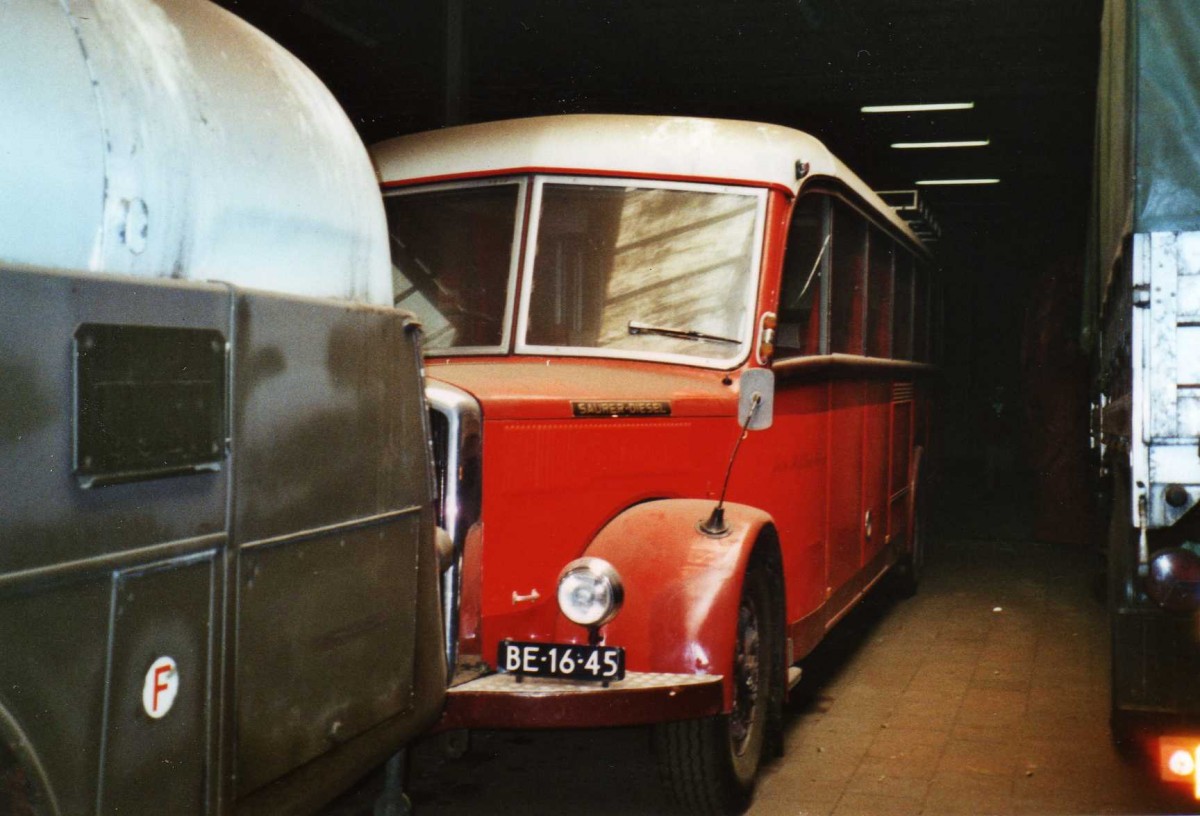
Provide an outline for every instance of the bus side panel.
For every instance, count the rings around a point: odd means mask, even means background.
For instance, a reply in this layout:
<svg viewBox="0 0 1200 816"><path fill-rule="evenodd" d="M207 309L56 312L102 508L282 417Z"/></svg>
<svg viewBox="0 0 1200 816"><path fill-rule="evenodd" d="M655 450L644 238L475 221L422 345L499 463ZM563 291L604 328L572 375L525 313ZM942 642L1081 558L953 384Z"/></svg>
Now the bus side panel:
<svg viewBox="0 0 1200 816"><path fill-rule="evenodd" d="M209 812L206 778L210 767L203 737L211 721L208 697L212 679L212 631L216 567L211 553L174 563L126 572L118 577L114 593L112 674L108 708L108 732L101 812L108 814L141 813L204 814ZM175 662L178 688L169 710L159 719L150 717L144 705L144 693L148 686L152 706L163 706L172 681L157 671L157 659L167 657ZM163 609L174 609L178 614L163 616Z"/></svg>
<svg viewBox="0 0 1200 816"><path fill-rule="evenodd" d="M891 500L888 523L889 540L902 539L908 545L907 539L910 477L910 467L912 448L912 432L914 404L909 390L908 395L897 399L892 404L891 433L892 437L890 486ZM894 387L894 393L901 389Z"/></svg>
<svg viewBox="0 0 1200 816"><path fill-rule="evenodd" d="M787 597L786 614L789 625L814 613L826 600L828 553L826 482L828 467L829 386L823 382L814 382L784 372L777 381L773 426L749 436L732 478L736 484L740 474L771 474L743 494L768 511L777 524L784 563Z"/></svg>
<svg viewBox="0 0 1200 816"><path fill-rule="evenodd" d="M435 559L418 555L432 552L431 528L420 520L431 499L415 342L398 311L255 294L239 294L236 319L234 448L237 459L234 531L238 546L237 795L243 797L390 718L413 710L418 568L436 569ZM440 641L437 618L419 635Z"/></svg>
<svg viewBox="0 0 1200 816"><path fill-rule="evenodd" d="M869 513L869 525L864 515L863 549L860 566L866 566L875 558L888 541L887 526L890 449L890 421L892 388L890 380L872 380L865 385L868 396L864 410L863 501L864 513Z"/></svg>
<svg viewBox="0 0 1200 816"><path fill-rule="evenodd" d="M110 652L114 572L135 573L141 566L219 549L224 543L226 480L222 440L215 438L217 469L167 476L142 471L123 483L89 486L75 474L73 449L78 421L74 386L76 345L81 326L129 327L167 333L198 330L213 338L228 335L229 299L227 287L10 269L0 271L0 431L0 706L28 740L28 751L38 759L62 813L92 813L97 807L103 756L105 774L128 785L154 786L163 777L160 765L123 766L129 754L105 741L114 728L133 722L151 729L186 731L185 750L204 759L210 740L202 720L167 717L152 724L141 720L141 681L149 666L142 651L118 629L118 650ZM153 407L188 384L168 382L154 372L157 367L172 367L168 355L127 343L108 358L140 376L114 375L78 402L117 400L120 415L138 419L107 426L102 448L144 451L141 439L170 439L169 415ZM191 654L194 644L187 576L176 589L173 573L162 573L156 619L162 636L154 645L168 654ZM107 696L105 679L111 675L137 687ZM201 648L197 673L205 676L207 656Z"/></svg>
<svg viewBox="0 0 1200 816"><path fill-rule="evenodd" d="M864 385L861 380L833 380L831 403L829 478L829 559L827 585L834 593L854 577L862 566L862 543L863 529Z"/></svg>

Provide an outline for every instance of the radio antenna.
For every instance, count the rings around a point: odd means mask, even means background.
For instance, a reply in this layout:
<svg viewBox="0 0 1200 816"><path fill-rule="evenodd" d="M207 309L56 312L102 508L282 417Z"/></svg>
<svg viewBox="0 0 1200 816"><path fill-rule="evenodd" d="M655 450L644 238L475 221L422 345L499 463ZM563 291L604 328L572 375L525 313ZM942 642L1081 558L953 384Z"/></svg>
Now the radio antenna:
<svg viewBox="0 0 1200 816"><path fill-rule="evenodd" d="M733 466L741 444L748 434L748 429L762 401L761 393L755 392L752 397L751 405L730 457L718 502L707 519L698 524L698 529L706 535L713 537L720 537L725 535L729 532L729 528L724 519L724 502Z"/></svg>

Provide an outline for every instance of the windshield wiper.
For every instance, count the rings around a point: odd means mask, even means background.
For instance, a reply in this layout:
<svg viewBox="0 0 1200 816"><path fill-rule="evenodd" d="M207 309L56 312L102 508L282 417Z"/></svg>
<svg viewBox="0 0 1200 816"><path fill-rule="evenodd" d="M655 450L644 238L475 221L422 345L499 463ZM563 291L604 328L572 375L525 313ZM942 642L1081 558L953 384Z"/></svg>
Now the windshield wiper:
<svg viewBox="0 0 1200 816"><path fill-rule="evenodd" d="M628 331L629 335L648 334L655 334L670 337L689 340L721 342L735 345L739 345L741 341L737 339L724 337L693 330L686 330L655 326L631 320L628 324Z"/></svg>

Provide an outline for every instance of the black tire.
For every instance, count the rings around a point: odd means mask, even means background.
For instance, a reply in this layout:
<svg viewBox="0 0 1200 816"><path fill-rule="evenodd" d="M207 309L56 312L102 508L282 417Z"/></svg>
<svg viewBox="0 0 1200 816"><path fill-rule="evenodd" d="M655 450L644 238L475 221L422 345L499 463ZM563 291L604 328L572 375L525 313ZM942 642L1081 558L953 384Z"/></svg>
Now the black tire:
<svg viewBox="0 0 1200 816"><path fill-rule="evenodd" d="M924 568L926 552L928 492L924 475L923 451L917 450L913 463L913 476L910 483L912 500L910 504L912 537L911 545L897 561L895 569L895 585L901 597L909 598L917 594Z"/></svg>
<svg viewBox="0 0 1200 816"><path fill-rule="evenodd" d="M738 632L734 666L735 699L733 711L727 715L655 725L653 735L660 776L672 800L682 812L698 814L735 814L743 812L750 803L768 735L771 701L778 697L776 685L780 682L776 656L779 634L773 611L770 576L764 567L752 565L746 576L738 614Z"/></svg>

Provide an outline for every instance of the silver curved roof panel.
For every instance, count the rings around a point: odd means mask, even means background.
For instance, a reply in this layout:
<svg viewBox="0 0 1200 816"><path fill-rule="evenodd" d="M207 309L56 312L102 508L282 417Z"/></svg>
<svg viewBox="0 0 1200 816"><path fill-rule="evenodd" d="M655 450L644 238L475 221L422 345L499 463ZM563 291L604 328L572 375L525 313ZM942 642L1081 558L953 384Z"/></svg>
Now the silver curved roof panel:
<svg viewBox="0 0 1200 816"><path fill-rule="evenodd" d="M392 303L385 220L369 158L351 123L322 83L285 50L240 19L205 0L70 0L10 0L0 5L0 107L6 119L0 133L0 263L156 277L217 280L295 294Z"/></svg>

